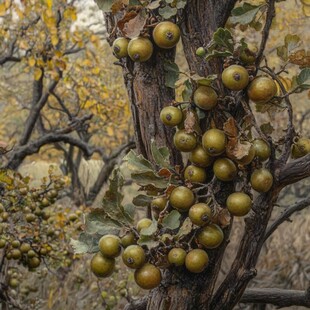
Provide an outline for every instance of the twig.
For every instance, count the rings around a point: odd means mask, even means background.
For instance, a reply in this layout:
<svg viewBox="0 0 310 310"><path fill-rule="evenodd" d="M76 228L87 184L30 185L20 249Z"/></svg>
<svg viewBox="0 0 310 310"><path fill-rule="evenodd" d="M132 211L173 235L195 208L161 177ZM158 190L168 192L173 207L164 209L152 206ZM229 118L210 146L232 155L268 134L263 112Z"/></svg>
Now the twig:
<svg viewBox="0 0 310 310"><path fill-rule="evenodd" d="M273 232L285 221L288 220L291 215L296 212L304 209L310 205L310 197L307 198L296 203L292 206L287 208L286 209L267 229L264 238L264 242L268 239Z"/></svg>

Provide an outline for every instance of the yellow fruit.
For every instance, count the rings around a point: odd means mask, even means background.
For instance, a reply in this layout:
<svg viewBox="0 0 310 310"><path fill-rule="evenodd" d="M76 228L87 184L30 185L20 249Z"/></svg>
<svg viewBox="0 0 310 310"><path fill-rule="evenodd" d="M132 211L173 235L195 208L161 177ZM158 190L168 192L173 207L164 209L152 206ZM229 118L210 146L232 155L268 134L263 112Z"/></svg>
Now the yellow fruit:
<svg viewBox="0 0 310 310"><path fill-rule="evenodd" d="M115 257L119 256L119 255L121 251L121 245L120 247L121 242L118 236L107 234L109 235L104 235L99 241L99 249L103 256L111 258L115 258Z"/></svg>
<svg viewBox="0 0 310 310"><path fill-rule="evenodd" d="M247 48L246 48L241 52L240 57L239 57L241 61L248 65L254 63L256 59L256 55L258 51L257 45L249 43Z"/></svg>
<svg viewBox="0 0 310 310"><path fill-rule="evenodd" d="M189 165L186 169L185 168L184 175L185 180L189 180L190 182L197 183L201 183L205 182L206 178L206 172L204 168L201 168L193 165Z"/></svg>
<svg viewBox="0 0 310 310"><path fill-rule="evenodd" d="M197 239L198 243L205 247L210 249L217 248L222 242L224 238L224 235L222 230L218 225L214 224L210 224L210 225L205 226L199 231L197 235Z"/></svg>
<svg viewBox="0 0 310 310"><path fill-rule="evenodd" d="M310 139L302 137L293 143L291 153L292 158L297 159L295 158L300 158L310 153Z"/></svg>
<svg viewBox="0 0 310 310"><path fill-rule="evenodd" d="M157 197L152 200L151 207L154 208L158 209L159 211L163 211L165 208L167 204L168 199L164 197Z"/></svg>
<svg viewBox="0 0 310 310"><path fill-rule="evenodd" d="M211 129L207 131L203 135L202 139L202 143L203 147L210 156L217 156L221 154L226 150L226 146L227 140L224 131L217 129Z"/></svg>
<svg viewBox="0 0 310 310"><path fill-rule="evenodd" d="M178 42L180 38L180 31L179 27L175 24L169 21L165 21L158 24L157 24L153 31L153 38L156 45L162 48L167 49L173 48Z"/></svg>
<svg viewBox="0 0 310 310"><path fill-rule="evenodd" d="M192 191L186 187L182 186L179 186L174 189L171 193L169 200L172 207L180 211L180 212L184 212L188 211L195 201L195 197Z"/></svg>
<svg viewBox="0 0 310 310"><path fill-rule="evenodd" d="M204 250L198 249L193 249L195 250L191 250L186 256L185 261L185 265L187 269L188 270L193 273L201 273L207 267L208 263L209 260L208 255Z"/></svg>
<svg viewBox="0 0 310 310"><path fill-rule="evenodd" d="M259 192L268 192L272 186L273 182L273 177L269 170L268 170L264 168L259 168L261 169L257 169L252 173L250 181L251 185L253 189Z"/></svg>
<svg viewBox="0 0 310 310"><path fill-rule="evenodd" d="M136 243L135 235L131 232L129 232L125 234L121 239L121 243L124 248L129 247L127 246L132 245Z"/></svg>
<svg viewBox="0 0 310 310"><path fill-rule="evenodd" d="M231 181L236 177L237 173L237 169L235 164L234 163L234 162L227 158L218 158L214 163L213 167L214 175L220 180L225 182L227 181Z"/></svg>
<svg viewBox="0 0 310 310"><path fill-rule="evenodd" d="M142 37L138 37L131 40L128 45L128 54L131 59L136 62L144 62L150 59L152 55L153 51L153 45L151 41L147 38Z"/></svg>
<svg viewBox="0 0 310 310"><path fill-rule="evenodd" d="M181 110L179 108L171 106L167 106L169 107L165 107L161 110L160 117L161 121L166 125L171 127L179 125L182 122L183 118L183 114Z"/></svg>
<svg viewBox="0 0 310 310"><path fill-rule="evenodd" d="M232 215L237 216L243 216L245 215L251 210L252 202L251 198L246 194L242 192L236 192L229 195L226 201L226 205L228 210Z"/></svg>
<svg viewBox="0 0 310 310"><path fill-rule="evenodd" d="M142 288L148 290L152 289L158 286L161 282L162 276L161 278L161 273L159 269L153 265L149 263L147 263L144 265L139 269L135 271L134 276L135 282Z"/></svg>
<svg viewBox="0 0 310 310"><path fill-rule="evenodd" d="M195 204L190 208L189 213L188 215L193 224L194 224L198 226L202 226L209 222L212 216L212 210L207 204L203 203L199 203Z"/></svg>
<svg viewBox="0 0 310 310"><path fill-rule="evenodd" d="M243 89L247 86L249 82L249 78L248 71L243 67L239 65L232 65L228 67L222 72L222 81L225 87L226 87L231 90L238 91Z"/></svg>
<svg viewBox="0 0 310 310"><path fill-rule="evenodd" d="M91 271L98 277L107 277L111 275L113 273L115 265L115 259L113 258L109 258L104 256L99 252L93 256L93 257L91 261Z"/></svg>
<svg viewBox="0 0 310 310"><path fill-rule="evenodd" d="M123 37L119 37L121 38L117 38L113 43L112 48L114 56L118 58L119 59L128 56L128 52L127 50L129 42L129 40Z"/></svg>
<svg viewBox="0 0 310 310"><path fill-rule="evenodd" d="M271 78L263 76L262 76L255 78L250 84L247 91L247 92L250 99L251 100L256 103L265 103L272 99L277 93L277 87L275 83Z"/></svg>
<svg viewBox="0 0 310 310"><path fill-rule="evenodd" d="M213 157L212 157L207 153L203 147L199 145L190 153L189 160L194 164L200 167L207 167L211 165L213 161Z"/></svg>
<svg viewBox="0 0 310 310"><path fill-rule="evenodd" d="M214 108L217 104L217 100L218 98L217 94L214 90L213 88L206 86L199 86L195 92L194 93L194 103L200 108L204 110L210 110Z"/></svg>
<svg viewBox="0 0 310 310"><path fill-rule="evenodd" d="M197 142L197 140L194 134L190 133L186 133L186 131L184 130L180 130L176 132L174 136L174 144L177 149L182 152L190 152L195 149Z"/></svg>

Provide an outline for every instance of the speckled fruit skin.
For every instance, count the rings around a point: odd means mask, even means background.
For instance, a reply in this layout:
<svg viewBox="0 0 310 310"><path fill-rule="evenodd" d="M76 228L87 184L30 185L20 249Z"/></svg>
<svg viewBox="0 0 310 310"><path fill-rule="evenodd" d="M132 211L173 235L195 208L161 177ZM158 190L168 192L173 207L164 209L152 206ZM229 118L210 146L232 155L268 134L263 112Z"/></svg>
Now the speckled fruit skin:
<svg viewBox="0 0 310 310"><path fill-rule="evenodd" d="M199 145L190 153L189 160L194 164L200 167L205 167L203 168L210 166L213 162L213 157L209 155L201 145Z"/></svg>
<svg viewBox="0 0 310 310"><path fill-rule="evenodd" d="M250 84L247 91L249 99L256 103L265 103L267 102L275 96L277 92L277 87L275 83L272 79L268 77L261 76L256 78L250 83Z"/></svg>
<svg viewBox="0 0 310 310"><path fill-rule="evenodd" d="M190 152L195 149L195 148L197 144L197 140L194 134L190 133L186 133L185 130L180 130L176 132L174 136L174 144L177 149L182 152Z"/></svg>
<svg viewBox="0 0 310 310"><path fill-rule="evenodd" d="M204 110L210 110L214 108L217 104L218 96L214 89L210 87L206 86L199 86L194 93L194 97L193 99L195 104L200 108Z"/></svg>
<svg viewBox="0 0 310 310"><path fill-rule="evenodd" d="M205 182L207 176L204 168L198 167L193 165L189 165L185 170L184 172L184 176L185 180L189 180L190 182L197 183L201 183Z"/></svg>
<svg viewBox="0 0 310 310"><path fill-rule="evenodd" d="M152 55L153 51L153 45L151 41L147 38L141 37L138 37L134 38L129 42L127 50L128 50L128 54L131 59L136 62L144 62L150 59Z"/></svg>
<svg viewBox="0 0 310 310"><path fill-rule="evenodd" d="M226 205L228 210L232 215L237 216L245 216L251 209L252 205L252 201L250 197L246 194L242 192L236 192L229 195L226 201Z"/></svg>
<svg viewBox="0 0 310 310"><path fill-rule="evenodd" d="M225 152L227 140L224 131L217 129L208 129L204 134L202 138L202 143L203 147L210 156L217 156Z"/></svg>
<svg viewBox="0 0 310 310"><path fill-rule="evenodd" d="M184 249L180 248L174 248L170 250L168 254L168 262L173 265L176 266L180 266L184 265L185 262L186 252Z"/></svg>
<svg viewBox="0 0 310 310"><path fill-rule="evenodd" d="M130 245L123 251L122 258L123 261L126 266L133 269L137 269L141 267L142 267L145 262L146 258L145 257L145 253L143 249L143 248L138 245Z"/></svg>
<svg viewBox="0 0 310 310"><path fill-rule="evenodd" d="M237 174L237 170L236 166L233 161L227 158L219 158L214 162L213 169L215 176L220 180L226 182L231 181L235 178Z"/></svg>
<svg viewBox="0 0 310 310"><path fill-rule="evenodd" d="M200 249L193 249L195 250L191 250L186 256L185 261L185 265L187 269L188 270L193 273L200 273L207 267L208 263L209 260L208 255L204 250Z"/></svg>
<svg viewBox="0 0 310 310"><path fill-rule="evenodd" d="M268 143L261 139L256 139L253 141L253 145L255 149L255 154L258 159L263 162L269 158L271 154L271 150L269 145L268 144Z"/></svg>
<svg viewBox="0 0 310 310"><path fill-rule="evenodd" d="M195 197L192 191L186 187L182 186L178 186L180 187L177 187L171 192L169 200L172 207L180 211L180 212L184 212L188 211L190 207L194 204L195 200Z"/></svg>
<svg viewBox="0 0 310 310"><path fill-rule="evenodd" d="M135 282L142 288L148 290L152 289L158 286L161 282L162 278L160 270L152 264L146 263L146 264L142 266L142 267L135 271L134 276Z"/></svg>
<svg viewBox="0 0 310 310"><path fill-rule="evenodd" d="M180 38L180 28L175 24L169 21L165 21L158 24L157 24L153 31L153 37L155 44L161 48L165 49L169 49L175 47L178 42Z"/></svg>
<svg viewBox="0 0 310 310"><path fill-rule="evenodd" d="M299 138L292 146L291 155L294 159L300 158L310 153L310 139L302 137L303 138Z"/></svg>
<svg viewBox="0 0 310 310"><path fill-rule="evenodd" d="M104 256L99 252L98 253L94 255L91 261L91 269L94 274L98 277L102 277L102 278L110 276L113 273L115 265L115 259L113 258L108 258Z"/></svg>
<svg viewBox="0 0 310 310"><path fill-rule="evenodd" d="M218 225L214 224L210 224L201 228L197 235L197 242L206 248L210 249L217 248L222 242L224 238L224 235L222 230Z"/></svg>
<svg viewBox="0 0 310 310"><path fill-rule="evenodd" d="M222 81L225 87L231 90L236 91L243 90L248 85L249 81L249 75L247 70L243 67L239 65L232 65L228 67L222 72Z"/></svg>
<svg viewBox="0 0 310 310"><path fill-rule="evenodd" d="M209 222L212 216L212 210L207 204L203 203L197 203L192 206L189 211L189 217L193 224L194 224L198 226L202 226Z"/></svg>
<svg viewBox="0 0 310 310"><path fill-rule="evenodd" d="M257 169L252 173L250 181L251 185L253 189L259 192L268 192L271 188L273 184L273 177L269 170L268 170L264 168L259 168L261 169Z"/></svg>
<svg viewBox="0 0 310 310"><path fill-rule="evenodd" d="M179 125L182 121L183 119L183 115L182 111L178 108L177 107L169 106L170 107L165 107L161 110L160 117L161 121L167 126L173 127Z"/></svg>
<svg viewBox="0 0 310 310"><path fill-rule="evenodd" d="M99 240L99 244L98 244L100 252L106 257L113 258L117 257L120 254L121 250L121 245L120 247L121 242L118 236L112 235L108 234L110 235L105 235Z"/></svg>
<svg viewBox="0 0 310 310"><path fill-rule="evenodd" d="M119 37L121 38L117 38L113 43L112 48L114 56L119 59L128 56L128 48L129 40L123 37Z"/></svg>

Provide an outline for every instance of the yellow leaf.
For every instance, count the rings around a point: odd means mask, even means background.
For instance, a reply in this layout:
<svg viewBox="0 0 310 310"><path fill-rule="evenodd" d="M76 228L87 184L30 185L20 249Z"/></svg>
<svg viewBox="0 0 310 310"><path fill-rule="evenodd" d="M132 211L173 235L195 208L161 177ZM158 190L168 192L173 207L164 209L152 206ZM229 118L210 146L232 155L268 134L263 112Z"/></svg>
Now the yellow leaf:
<svg viewBox="0 0 310 310"><path fill-rule="evenodd" d="M37 82L41 77L42 75L42 70L39 68L35 68L34 71L34 77Z"/></svg>
<svg viewBox="0 0 310 310"><path fill-rule="evenodd" d="M31 56L28 60L28 64L30 67L34 67L36 63L36 60L32 57Z"/></svg>
<svg viewBox="0 0 310 310"><path fill-rule="evenodd" d="M54 47L55 46L58 44L59 40L57 36L53 36L51 37L51 41Z"/></svg>
<svg viewBox="0 0 310 310"><path fill-rule="evenodd" d="M95 75L99 75L100 73L100 68L98 67L94 67L96 68L93 68L91 72Z"/></svg>
<svg viewBox="0 0 310 310"><path fill-rule="evenodd" d="M6 12L6 6L3 2L3 4L0 4L0 16L4 16Z"/></svg>
<svg viewBox="0 0 310 310"><path fill-rule="evenodd" d="M53 2L52 0L46 0L46 3L48 8L52 8Z"/></svg>
<svg viewBox="0 0 310 310"><path fill-rule="evenodd" d="M114 135L114 131L113 127L107 127L107 133L109 136L113 136Z"/></svg>
<svg viewBox="0 0 310 310"><path fill-rule="evenodd" d="M5 5L7 9L10 8L12 1L10 0L6 0L5 3Z"/></svg>

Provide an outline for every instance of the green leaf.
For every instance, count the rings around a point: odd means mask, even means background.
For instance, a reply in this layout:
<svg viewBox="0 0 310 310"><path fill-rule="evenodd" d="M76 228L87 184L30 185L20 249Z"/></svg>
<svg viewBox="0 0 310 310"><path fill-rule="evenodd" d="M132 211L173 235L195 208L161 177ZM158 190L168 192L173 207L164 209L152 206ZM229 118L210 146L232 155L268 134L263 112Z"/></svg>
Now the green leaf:
<svg viewBox="0 0 310 310"><path fill-rule="evenodd" d="M173 210L165 217L164 218L162 222L163 228L165 228L173 230L179 227L180 225L180 219L181 215L178 211L174 210Z"/></svg>
<svg viewBox="0 0 310 310"><path fill-rule="evenodd" d="M148 9L152 10L156 9L160 6L161 2L161 0L158 0L154 1L148 4L147 7Z"/></svg>
<svg viewBox="0 0 310 310"><path fill-rule="evenodd" d="M301 41L300 37L298 35L294 35L288 34L285 37L284 42L285 40L285 46L287 47L288 53L289 54L297 47L298 47Z"/></svg>
<svg viewBox="0 0 310 310"><path fill-rule="evenodd" d="M143 186L152 185L156 187L157 188L162 189L166 188L169 182L170 181L165 178L163 178L159 176L154 172L152 171L147 171L149 172L137 173L132 173L131 176L132 178L138 185Z"/></svg>
<svg viewBox="0 0 310 310"><path fill-rule="evenodd" d="M175 84L176 82L179 78L179 69L177 65L173 62L169 61L165 61L164 63L165 79L165 86L172 88L175 88Z"/></svg>
<svg viewBox="0 0 310 310"><path fill-rule="evenodd" d="M135 222L134 221L134 218L136 209L134 205L130 203L129 203L124 206L124 211L126 215L126 217L128 217L129 218L131 223Z"/></svg>
<svg viewBox="0 0 310 310"><path fill-rule="evenodd" d="M114 0L95 0L95 1L97 4L100 10L102 10L104 12L110 12L111 10L111 8L113 4Z"/></svg>
<svg viewBox="0 0 310 310"><path fill-rule="evenodd" d="M168 19L177 14L177 8L173 8L169 6L166 6L162 8L159 8L158 12L164 19Z"/></svg>
<svg viewBox="0 0 310 310"><path fill-rule="evenodd" d="M192 79L196 81L199 85L209 86L211 85L213 81L217 79L217 75L213 74L215 75L210 75L206 77L202 77L197 74L194 75L190 77L192 78Z"/></svg>
<svg viewBox="0 0 310 310"><path fill-rule="evenodd" d="M150 236L154 235L154 234L157 230L158 229L157 225L157 221L155 220L153 220L151 225L149 227L145 228L143 228L140 232L140 236Z"/></svg>
<svg viewBox="0 0 310 310"><path fill-rule="evenodd" d="M176 8L178 9L182 9L185 8L186 4L187 4L187 0L178 0L176 4Z"/></svg>
<svg viewBox="0 0 310 310"><path fill-rule="evenodd" d="M179 230L179 231L176 236L177 239L181 239L183 237L187 235L192 231L193 225L189 217L187 217L184 221L182 225Z"/></svg>
<svg viewBox="0 0 310 310"><path fill-rule="evenodd" d="M259 6L252 5L248 3L244 3L243 5L235 8L231 11L232 16L230 19L232 23L238 23L244 25L251 23L254 19L255 19L256 15L263 5L257 5Z"/></svg>
<svg viewBox="0 0 310 310"><path fill-rule="evenodd" d="M266 124L262 124L260 127L260 128L264 134L265 133L266 135L270 135L272 134L274 130L273 126L269 123L264 123Z"/></svg>
<svg viewBox="0 0 310 310"><path fill-rule="evenodd" d="M144 207L149 206L153 198L149 196L140 194L140 195L137 196L133 198L133 201L132 201L135 206L139 206Z"/></svg>
<svg viewBox="0 0 310 310"><path fill-rule="evenodd" d="M98 244L100 237L101 236L95 236L95 237L83 232L79 236L78 240L72 239L70 240L70 244L73 248L75 254L92 253L98 252L99 248L98 249Z"/></svg>
<svg viewBox="0 0 310 310"><path fill-rule="evenodd" d="M297 84L304 89L309 89L310 87L310 68L306 68L302 69L296 79Z"/></svg>
<svg viewBox="0 0 310 310"><path fill-rule="evenodd" d="M159 241L155 240L154 240L152 236L147 236L141 235L137 242L138 245L143 246L147 246L148 249L150 249L158 246L159 245Z"/></svg>
<svg viewBox="0 0 310 310"><path fill-rule="evenodd" d="M131 171L137 173L141 173L149 171L153 171L153 167L152 164L141 155L138 155L134 152L136 151L131 150L124 158L123 160L127 162L127 168Z"/></svg>
<svg viewBox="0 0 310 310"><path fill-rule="evenodd" d="M229 30L224 28L218 28L216 32L213 35L213 41L220 47L224 47L228 49L228 51L233 52L234 48L233 36Z"/></svg>
<svg viewBox="0 0 310 310"><path fill-rule="evenodd" d="M286 46L279 46L281 47L277 47L277 54L283 61L287 61L288 57L288 50Z"/></svg>
<svg viewBox="0 0 310 310"><path fill-rule="evenodd" d="M182 95L183 101L190 101L191 97L193 92L192 85L189 79L187 79L183 84L185 88L184 89L182 92Z"/></svg>
<svg viewBox="0 0 310 310"><path fill-rule="evenodd" d="M168 148L166 147L157 148L156 144L154 140L152 140L151 143L151 150L153 158L157 165L162 168L166 168L170 167L170 153Z"/></svg>
<svg viewBox="0 0 310 310"><path fill-rule="evenodd" d="M205 58L206 61L210 61L212 59L219 57L226 57L234 55L231 53L233 52L227 51L221 51L213 50L212 52L207 54Z"/></svg>

